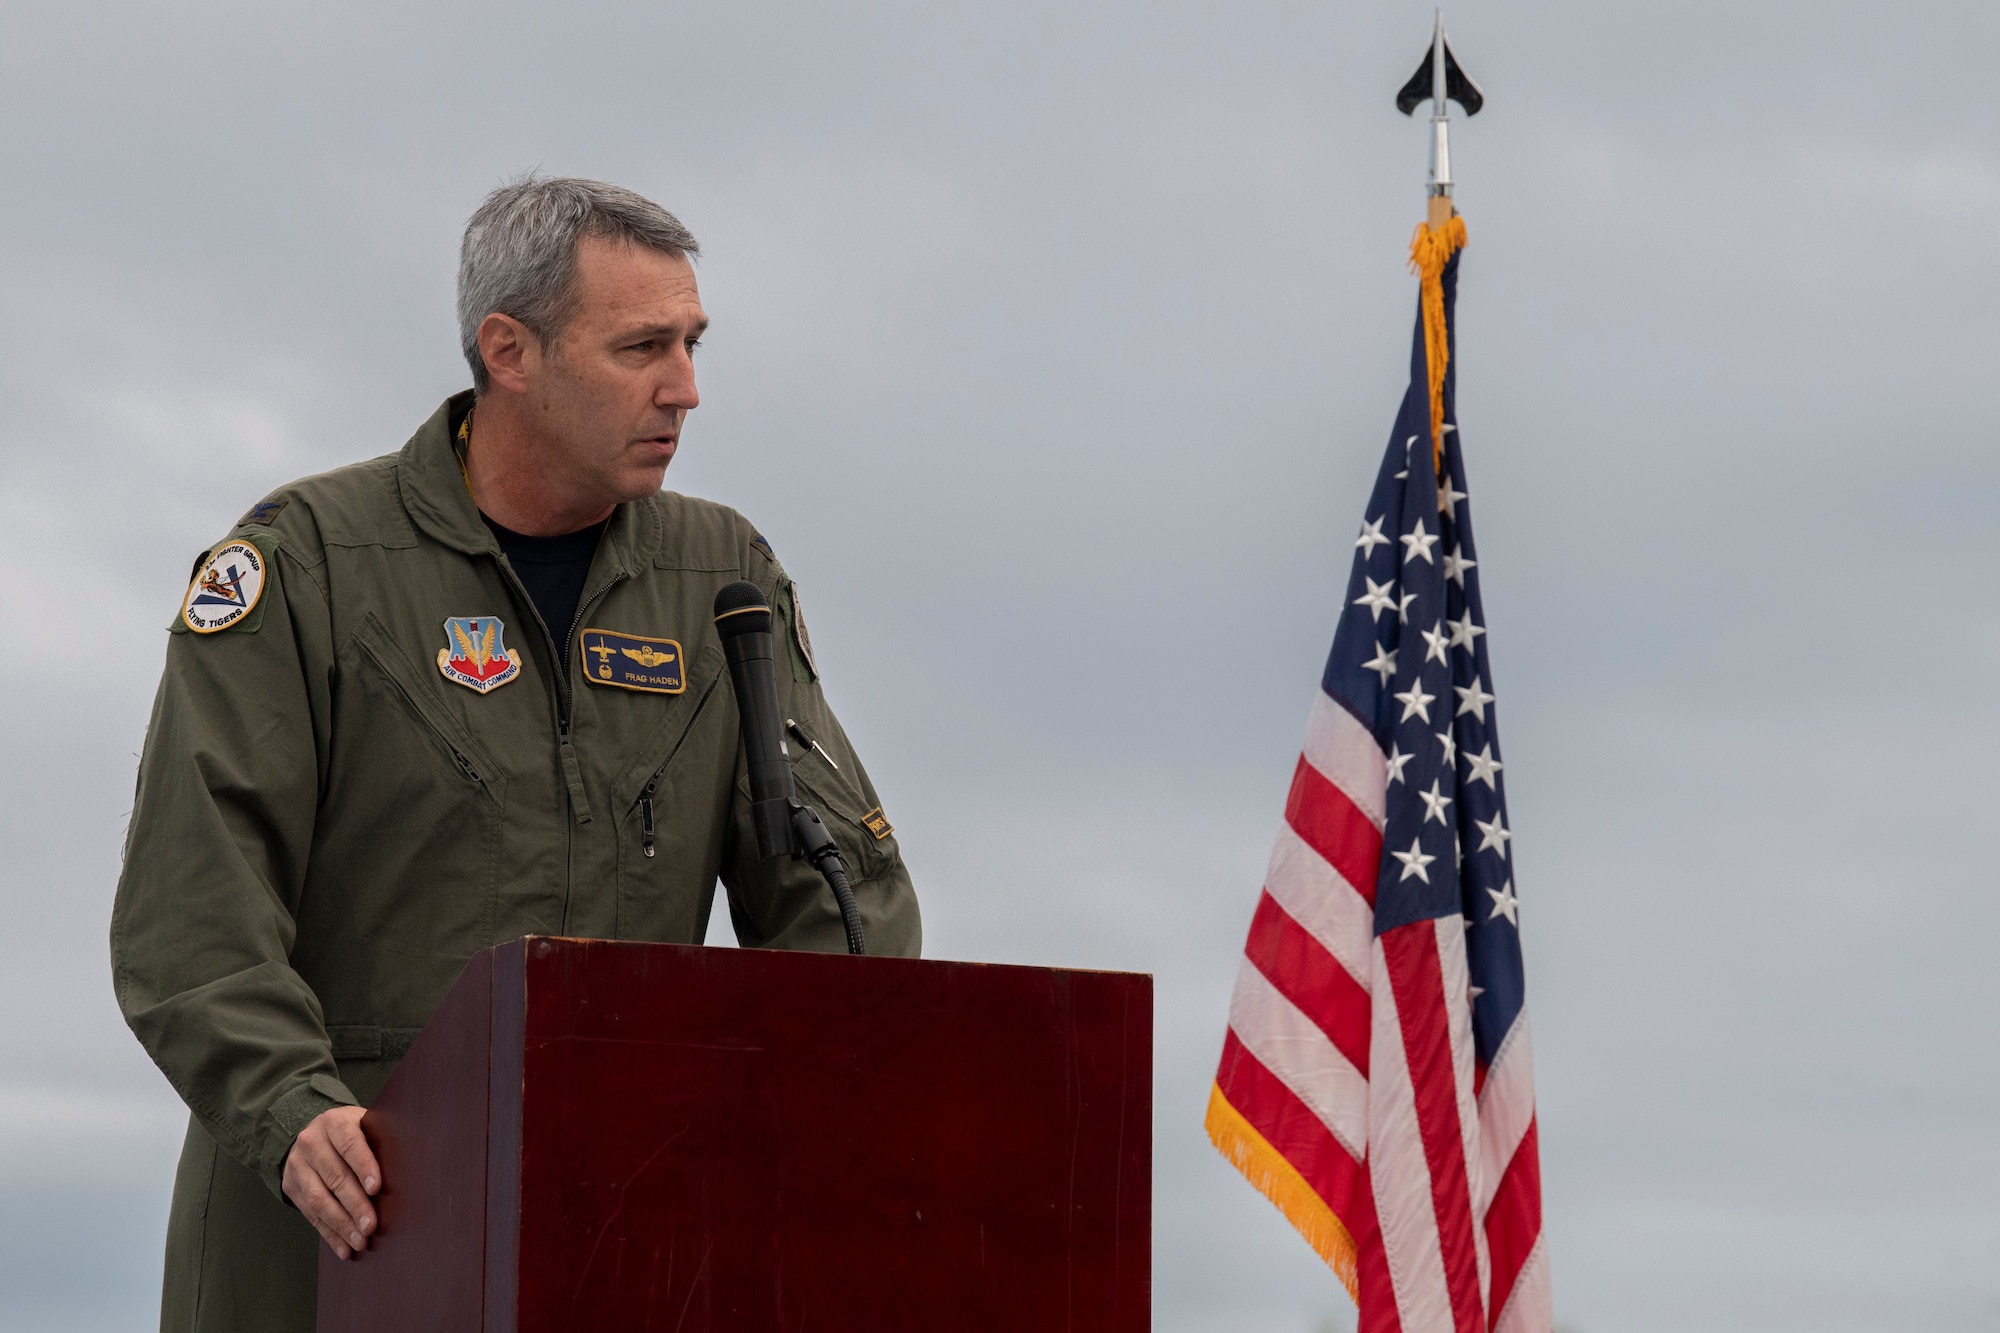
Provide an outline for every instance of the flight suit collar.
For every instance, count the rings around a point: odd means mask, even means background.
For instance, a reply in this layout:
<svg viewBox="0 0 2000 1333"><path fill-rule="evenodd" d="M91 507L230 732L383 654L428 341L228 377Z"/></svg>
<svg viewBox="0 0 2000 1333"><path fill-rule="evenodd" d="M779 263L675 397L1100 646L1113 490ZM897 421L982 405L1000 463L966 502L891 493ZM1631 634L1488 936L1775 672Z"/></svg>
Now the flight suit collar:
<svg viewBox="0 0 2000 1333"><path fill-rule="evenodd" d="M401 498L414 523L429 536L468 555L501 554L497 540L482 518L468 488L453 442L454 428L471 407L474 392L467 390L446 399L401 450L397 472ZM656 503L637 501L617 505L600 544L594 570L628 577L642 568L659 544L661 521Z"/></svg>

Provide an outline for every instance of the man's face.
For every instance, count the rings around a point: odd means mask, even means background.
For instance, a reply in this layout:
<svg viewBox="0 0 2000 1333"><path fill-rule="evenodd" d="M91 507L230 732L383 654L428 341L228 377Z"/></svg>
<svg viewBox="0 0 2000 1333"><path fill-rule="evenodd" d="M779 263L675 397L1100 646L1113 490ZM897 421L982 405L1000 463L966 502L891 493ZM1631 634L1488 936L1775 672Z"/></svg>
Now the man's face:
<svg viewBox="0 0 2000 1333"><path fill-rule="evenodd" d="M576 498L608 505L640 499L660 489L687 413L699 403L691 354L707 324L690 261L619 241L587 237L578 244L574 316L551 345L523 358L528 408L563 480Z"/></svg>

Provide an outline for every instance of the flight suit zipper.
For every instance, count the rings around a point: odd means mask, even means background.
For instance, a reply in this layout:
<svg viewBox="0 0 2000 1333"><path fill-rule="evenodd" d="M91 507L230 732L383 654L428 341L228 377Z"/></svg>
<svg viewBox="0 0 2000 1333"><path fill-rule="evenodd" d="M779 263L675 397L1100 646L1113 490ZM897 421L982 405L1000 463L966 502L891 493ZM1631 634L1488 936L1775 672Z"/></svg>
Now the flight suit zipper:
<svg viewBox="0 0 2000 1333"><path fill-rule="evenodd" d="M558 692L559 723L563 736L567 737L574 698L574 688L570 678L569 664L562 649L551 640L551 647L558 647L557 660L562 666ZM579 602L571 623L563 641L564 646L574 642L588 612L594 604L625 576L624 571L620 571Z"/></svg>
<svg viewBox="0 0 2000 1333"><path fill-rule="evenodd" d="M641 838L643 855L648 858L656 856L653 798L665 767L664 763L659 770L655 771L642 790L639 803L641 822Z"/></svg>
<svg viewBox="0 0 2000 1333"><path fill-rule="evenodd" d="M569 720L565 718L559 720L559 757L572 811L572 820L575 825L589 824L592 819L587 792L582 779L580 761L570 739Z"/></svg>
<svg viewBox="0 0 2000 1333"><path fill-rule="evenodd" d="M501 552L495 560L516 597L517 605L527 608L544 635L557 670L555 707L558 735L558 757L573 817L566 829L565 842L562 929L568 930L573 893L575 828L592 821L587 789L583 781L580 759L571 741L571 709L574 699L569 660L508 561ZM580 600L563 643L574 640L589 609L629 573L622 568Z"/></svg>
<svg viewBox="0 0 2000 1333"><path fill-rule="evenodd" d="M575 700L568 663L559 648L556 658L562 665L558 702L559 751L572 803L575 825L592 822L587 792L583 784L579 759L571 743L571 709ZM580 601L564 640L565 645L573 643L590 608L620 580L621 575L607 580L588 596Z"/></svg>
<svg viewBox="0 0 2000 1333"><path fill-rule="evenodd" d="M574 701L571 668L564 649L574 641L587 613L623 576L622 571L606 581L579 602L556 658L561 668L558 692L559 750L573 812L573 820L566 833L565 860L565 886L562 918L564 931L568 932L574 885L574 844L576 827L591 822L588 794L583 782L579 757L571 742L571 711Z"/></svg>

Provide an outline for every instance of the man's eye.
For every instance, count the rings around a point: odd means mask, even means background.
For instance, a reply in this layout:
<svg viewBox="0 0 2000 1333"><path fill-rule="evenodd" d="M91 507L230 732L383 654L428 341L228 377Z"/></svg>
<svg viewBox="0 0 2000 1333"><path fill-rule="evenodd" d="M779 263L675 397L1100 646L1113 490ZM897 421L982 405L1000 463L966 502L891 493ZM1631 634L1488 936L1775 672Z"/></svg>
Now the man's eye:
<svg viewBox="0 0 2000 1333"><path fill-rule="evenodd" d="M686 343L686 350L691 357L699 347L702 346L702 340L699 337L688 339Z"/></svg>

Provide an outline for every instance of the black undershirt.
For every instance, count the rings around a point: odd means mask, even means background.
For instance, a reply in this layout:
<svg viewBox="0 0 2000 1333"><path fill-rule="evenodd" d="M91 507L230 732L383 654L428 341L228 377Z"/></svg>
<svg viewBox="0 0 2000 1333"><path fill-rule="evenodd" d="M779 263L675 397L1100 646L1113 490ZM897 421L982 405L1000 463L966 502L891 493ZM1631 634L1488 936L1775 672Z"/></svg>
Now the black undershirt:
<svg viewBox="0 0 2000 1333"><path fill-rule="evenodd" d="M608 520L573 533L544 537L515 533L481 513L481 518L496 537L505 556L556 641L563 667L567 670L568 641L594 554Z"/></svg>

